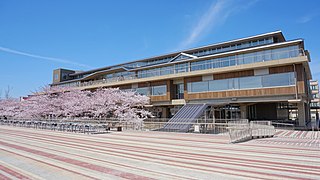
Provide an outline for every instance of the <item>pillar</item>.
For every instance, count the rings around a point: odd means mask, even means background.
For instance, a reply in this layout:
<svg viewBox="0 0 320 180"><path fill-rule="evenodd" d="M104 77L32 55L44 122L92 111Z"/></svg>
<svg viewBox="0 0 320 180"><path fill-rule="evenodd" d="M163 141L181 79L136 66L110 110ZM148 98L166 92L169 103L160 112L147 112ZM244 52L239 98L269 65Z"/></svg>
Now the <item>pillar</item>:
<svg viewBox="0 0 320 180"><path fill-rule="evenodd" d="M298 126L303 126L304 128L306 121L307 115L306 110L306 106L304 102L301 102L297 104L298 110Z"/></svg>
<svg viewBox="0 0 320 180"><path fill-rule="evenodd" d="M239 118L243 119L247 119L247 106L245 105L240 105L240 111L241 117Z"/></svg>

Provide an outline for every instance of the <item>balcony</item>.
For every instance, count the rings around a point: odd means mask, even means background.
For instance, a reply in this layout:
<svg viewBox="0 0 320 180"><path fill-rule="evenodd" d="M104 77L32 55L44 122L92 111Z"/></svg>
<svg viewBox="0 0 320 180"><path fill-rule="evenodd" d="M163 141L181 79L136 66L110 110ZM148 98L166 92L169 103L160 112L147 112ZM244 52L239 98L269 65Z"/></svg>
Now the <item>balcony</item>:
<svg viewBox="0 0 320 180"><path fill-rule="evenodd" d="M304 49L293 49L293 45L292 47L280 48L281 49L268 50L252 53L242 54L236 55L220 58L216 58L205 60L176 64L153 69L137 71L139 72L135 75L123 76L97 80L88 81L84 82L75 82L56 85L52 85L55 86L82 87L95 86L95 87L113 85L118 85L122 83L131 83L142 82L137 80L142 80L152 78L160 79L169 75L173 77L176 75L186 73L194 73L191 75L196 75L198 71L200 73L204 70L209 70L213 71L219 69L227 67L235 67L242 66L250 64L266 62L271 62L275 60L281 61L281 60L306 56Z"/></svg>

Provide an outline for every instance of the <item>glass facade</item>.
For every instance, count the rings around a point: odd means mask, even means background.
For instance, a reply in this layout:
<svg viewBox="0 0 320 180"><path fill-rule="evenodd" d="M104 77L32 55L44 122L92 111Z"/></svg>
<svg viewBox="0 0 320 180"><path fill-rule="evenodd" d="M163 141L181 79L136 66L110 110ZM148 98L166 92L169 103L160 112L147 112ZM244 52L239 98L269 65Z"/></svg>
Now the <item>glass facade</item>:
<svg viewBox="0 0 320 180"><path fill-rule="evenodd" d="M318 102L311 102L310 105L310 107L317 108L319 108L320 107L320 103Z"/></svg>
<svg viewBox="0 0 320 180"><path fill-rule="evenodd" d="M278 48L279 49L266 50L252 53L248 53L230 56L221 58L217 58L206 60L201 61L191 62L191 71L202 70L214 68L219 68L223 67L254 63L272 60L290 58L299 56L299 46L288 46L290 47Z"/></svg>
<svg viewBox="0 0 320 180"><path fill-rule="evenodd" d="M136 88L135 91L140 94L143 95L148 95L146 96L150 95L150 88L148 87L145 87L141 88Z"/></svg>
<svg viewBox="0 0 320 180"><path fill-rule="evenodd" d="M255 76L238 78L233 78L220 80L216 80L197 82L188 83L187 85L188 89L188 93L210 92L219 91L232 90L247 89L264 88L269 87L286 86L290 86L295 84L294 77L294 72L290 72L288 73L272 74L259 76Z"/></svg>
<svg viewBox="0 0 320 180"><path fill-rule="evenodd" d="M91 83L102 83L118 81L122 80L137 79L151 77L161 76L165 75L182 73L186 72L218 68L248 64L261 62L296 57L304 55L302 51L297 44L293 46L291 46L274 49L264 50L256 52L233 55L231 55L224 57L190 62L186 62L160 67L149 69L134 71L119 72L111 74L104 75L101 79L103 79L103 82L96 81ZM242 86L238 88L249 88L253 85L249 83L258 83L259 79L252 78L252 82L241 82ZM247 46L250 47L252 43L245 44L241 44L241 47ZM88 84L81 83L79 86L84 86ZM169 57L162 61L170 60ZM237 84L237 82L233 82L235 87ZM271 87L273 82L270 82ZM258 44L261 42L257 42ZM216 88L219 89L220 87Z"/></svg>
<svg viewBox="0 0 320 180"><path fill-rule="evenodd" d="M271 44L274 42L272 37L268 38L264 38L259 40L245 42L237 44L232 44L228 46L224 46L220 47L207 49L194 52L191 54L199 57L203 56L215 54L224 52L228 52L229 51L242 49L246 48L253 47L261 45Z"/></svg>
<svg viewBox="0 0 320 180"><path fill-rule="evenodd" d="M186 72L193 71L209 69L240 65L244 64L248 64L266 61L281 59L296 57L301 56L299 46L295 45L297 46L292 46L275 49L269 50L265 50L257 52L234 55L229 56L220 58L215 58L207 60L198 61L187 63L182 63L168 66L164 67L145 70L138 71L138 78L152 77L156 76Z"/></svg>
<svg viewBox="0 0 320 180"><path fill-rule="evenodd" d="M153 96L166 95L167 90L167 86L166 85L162 85L160 86L152 86L151 89L151 95Z"/></svg>
<svg viewBox="0 0 320 180"><path fill-rule="evenodd" d="M148 95L155 96L159 96L166 95L167 91L167 86L165 85L162 85L158 86L153 86L149 87L137 88L135 90L136 92L142 95L145 95L150 96Z"/></svg>

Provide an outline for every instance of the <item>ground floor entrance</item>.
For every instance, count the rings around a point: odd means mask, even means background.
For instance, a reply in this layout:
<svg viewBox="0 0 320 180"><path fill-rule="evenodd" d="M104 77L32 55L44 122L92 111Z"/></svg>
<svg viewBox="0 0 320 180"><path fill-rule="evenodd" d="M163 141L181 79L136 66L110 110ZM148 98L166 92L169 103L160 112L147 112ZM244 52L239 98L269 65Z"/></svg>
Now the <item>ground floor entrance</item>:
<svg viewBox="0 0 320 180"><path fill-rule="evenodd" d="M274 102L260 102L256 103L244 103L216 104L208 105L208 106L201 117L201 119L213 120L215 122L233 120L247 119L252 120L263 120L276 122L283 123L288 123L293 124L297 126L304 126L308 123L310 114L307 103L302 103ZM150 109L154 116L155 117L160 118L169 119L175 115L184 105L164 105L162 106L156 106Z"/></svg>

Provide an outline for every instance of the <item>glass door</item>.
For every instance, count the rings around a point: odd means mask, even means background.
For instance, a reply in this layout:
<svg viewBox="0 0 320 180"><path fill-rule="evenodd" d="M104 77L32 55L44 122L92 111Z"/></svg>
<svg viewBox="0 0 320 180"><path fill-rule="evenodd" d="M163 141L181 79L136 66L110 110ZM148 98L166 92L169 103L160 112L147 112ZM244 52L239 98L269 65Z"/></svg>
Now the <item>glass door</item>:
<svg viewBox="0 0 320 180"><path fill-rule="evenodd" d="M184 84L182 83L180 84L176 84L176 90L175 99L184 99Z"/></svg>

